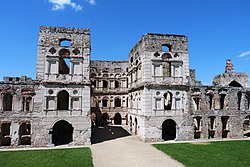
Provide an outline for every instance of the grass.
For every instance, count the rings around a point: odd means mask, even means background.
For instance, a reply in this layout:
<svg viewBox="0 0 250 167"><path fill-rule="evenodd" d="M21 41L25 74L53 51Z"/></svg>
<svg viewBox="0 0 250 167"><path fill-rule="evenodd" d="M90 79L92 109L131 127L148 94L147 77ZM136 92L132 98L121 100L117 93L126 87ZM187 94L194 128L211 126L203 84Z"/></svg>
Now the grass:
<svg viewBox="0 0 250 167"><path fill-rule="evenodd" d="M74 148L72 149L62 149L42 150L38 150L16 151L0 151L0 166L3 167L82 167L93 167L92 161L91 150L88 148Z"/></svg>
<svg viewBox="0 0 250 167"><path fill-rule="evenodd" d="M175 144L155 144L154 146L158 149L169 155L180 162L181 162L187 167L250 167L250 140L242 141L225 141L215 142L203 143L193 144L189 143Z"/></svg>

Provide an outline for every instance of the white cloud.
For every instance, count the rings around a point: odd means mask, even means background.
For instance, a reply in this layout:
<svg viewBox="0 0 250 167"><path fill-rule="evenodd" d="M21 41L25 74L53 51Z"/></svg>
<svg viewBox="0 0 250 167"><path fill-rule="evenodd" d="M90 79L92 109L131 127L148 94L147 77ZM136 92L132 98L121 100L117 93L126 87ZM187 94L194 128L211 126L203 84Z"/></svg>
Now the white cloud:
<svg viewBox="0 0 250 167"><path fill-rule="evenodd" d="M96 5L96 0L86 0L86 2L87 2L91 5Z"/></svg>
<svg viewBox="0 0 250 167"><path fill-rule="evenodd" d="M61 10L65 9L65 5L66 7L67 5L72 7L74 10L78 11L82 10L82 6L73 2L70 0L49 0L49 2L53 4L52 10L58 11L56 10ZM93 0L89 0L91 1Z"/></svg>
<svg viewBox="0 0 250 167"><path fill-rule="evenodd" d="M244 52L239 55L238 57L244 57L250 55L250 50L245 52Z"/></svg>

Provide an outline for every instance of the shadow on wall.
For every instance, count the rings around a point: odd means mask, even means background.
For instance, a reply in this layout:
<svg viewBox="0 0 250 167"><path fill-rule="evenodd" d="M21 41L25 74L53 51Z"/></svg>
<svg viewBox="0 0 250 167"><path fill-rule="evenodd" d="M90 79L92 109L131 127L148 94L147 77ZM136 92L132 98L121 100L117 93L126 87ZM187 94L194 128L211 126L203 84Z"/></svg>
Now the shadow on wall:
<svg viewBox="0 0 250 167"><path fill-rule="evenodd" d="M127 132L124 128L116 126L103 126L105 127L92 126L92 130L91 143L93 144L100 143L105 141L112 140L119 138L126 137L126 136L130 136L131 134Z"/></svg>

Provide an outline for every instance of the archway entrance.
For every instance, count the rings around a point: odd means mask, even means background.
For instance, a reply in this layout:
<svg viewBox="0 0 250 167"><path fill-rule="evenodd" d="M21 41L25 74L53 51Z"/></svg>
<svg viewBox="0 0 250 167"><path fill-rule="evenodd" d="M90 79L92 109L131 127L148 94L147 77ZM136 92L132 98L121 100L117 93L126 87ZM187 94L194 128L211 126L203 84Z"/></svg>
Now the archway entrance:
<svg viewBox="0 0 250 167"><path fill-rule="evenodd" d="M116 113L114 117L114 124L117 125L121 125L122 121L121 114L120 113Z"/></svg>
<svg viewBox="0 0 250 167"><path fill-rule="evenodd" d="M68 144L73 141L73 129L72 125L67 122L68 121L61 120L54 124L53 128L52 137L52 142L55 146L58 145Z"/></svg>
<svg viewBox="0 0 250 167"><path fill-rule="evenodd" d="M174 140L176 137L176 122L174 120L170 119L166 120L165 120L162 125L162 139L166 141L167 140Z"/></svg>

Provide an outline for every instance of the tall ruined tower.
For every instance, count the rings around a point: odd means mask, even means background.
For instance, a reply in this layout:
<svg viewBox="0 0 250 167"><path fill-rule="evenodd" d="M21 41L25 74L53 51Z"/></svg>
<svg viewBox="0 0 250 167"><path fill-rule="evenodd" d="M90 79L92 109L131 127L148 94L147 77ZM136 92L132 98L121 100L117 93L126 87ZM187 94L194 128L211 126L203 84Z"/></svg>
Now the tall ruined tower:
<svg viewBox="0 0 250 167"><path fill-rule="evenodd" d="M47 144L52 144L56 145L73 143L73 145L86 144L90 143L90 134L91 126L89 117L90 111L90 84L89 75L90 53L90 30L88 29L57 27L49 27L41 26L39 34L37 65L36 75L37 79L41 84L40 88L41 90L38 99L42 105L41 108L44 116L43 121L47 130L46 135L49 134L50 142Z"/></svg>
<svg viewBox="0 0 250 167"><path fill-rule="evenodd" d="M128 80L129 90L129 105L128 109L129 115L130 130L139 136L143 141L157 141L173 139L180 140L187 140L193 137L186 132L193 128L192 126L184 123L189 119L188 114L188 89L189 75L188 40L186 36L179 35L157 34L150 34L143 35L141 39L129 53L129 67L128 71L129 75Z"/></svg>

